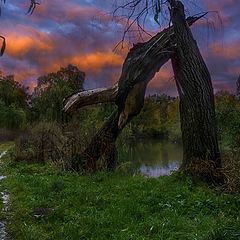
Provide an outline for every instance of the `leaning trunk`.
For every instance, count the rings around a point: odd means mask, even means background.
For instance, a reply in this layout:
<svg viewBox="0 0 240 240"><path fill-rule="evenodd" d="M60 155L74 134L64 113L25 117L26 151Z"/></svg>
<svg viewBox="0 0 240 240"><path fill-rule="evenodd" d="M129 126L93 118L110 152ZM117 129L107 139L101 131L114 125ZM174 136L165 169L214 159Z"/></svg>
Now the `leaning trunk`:
<svg viewBox="0 0 240 240"><path fill-rule="evenodd" d="M172 10L172 19L177 45L177 51L172 60L173 67L178 91L180 99L180 113L182 134L183 146L183 157L182 170L183 170L193 175L197 175L204 178L208 181L216 180L217 168L221 168L221 163L217 137L213 88L210 75L205 63L198 48L197 44L192 35L190 28L185 20L184 7L180 1L176 1Z"/></svg>
<svg viewBox="0 0 240 240"><path fill-rule="evenodd" d="M103 125L102 127L96 134L92 139L89 145L88 146L81 155L82 155L83 160L83 164L82 168L87 172L95 172L97 167L96 165L99 158L104 155L107 162L107 165L108 169L114 169L116 165L116 159L117 161L116 152L116 148L115 144L118 134L119 136L120 131L118 127L119 113L116 109L110 117Z"/></svg>

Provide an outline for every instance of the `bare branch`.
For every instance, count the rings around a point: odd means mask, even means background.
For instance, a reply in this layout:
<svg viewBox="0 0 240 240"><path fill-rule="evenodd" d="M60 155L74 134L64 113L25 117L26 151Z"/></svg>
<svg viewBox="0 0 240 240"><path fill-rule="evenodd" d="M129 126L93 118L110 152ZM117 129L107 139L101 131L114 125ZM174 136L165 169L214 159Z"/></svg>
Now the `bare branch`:
<svg viewBox="0 0 240 240"><path fill-rule="evenodd" d="M26 14L32 15L32 14L34 11L37 5L40 5L40 3L39 3L34 0L30 0L30 5L28 10Z"/></svg>
<svg viewBox="0 0 240 240"><path fill-rule="evenodd" d="M26 14L28 14L32 15L32 14L34 11L37 5L40 5L40 3L39 3L34 0L30 0L30 5L28 10ZM2 38L3 40L0 52L0 57L3 56L4 53L6 48L6 39L2 36L0 36L1 40ZM5 5L6 1L7 0L1 0L1 3L2 1ZM1 6L0 8L0 17L1 15Z"/></svg>
<svg viewBox="0 0 240 240"><path fill-rule="evenodd" d="M116 100L116 96L118 89L118 84L117 84L110 88L101 88L90 90L79 92L74 94L70 96L64 100L65 104L63 105L65 105L63 110L68 113L70 113L77 109L82 107L99 103L113 102Z"/></svg>
<svg viewBox="0 0 240 240"><path fill-rule="evenodd" d="M2 36L0 36L1 40L2 38L3 40L2 46L0 52L0 56L2 56L4 54L6 46L6 41L4 37Z"/></svg>

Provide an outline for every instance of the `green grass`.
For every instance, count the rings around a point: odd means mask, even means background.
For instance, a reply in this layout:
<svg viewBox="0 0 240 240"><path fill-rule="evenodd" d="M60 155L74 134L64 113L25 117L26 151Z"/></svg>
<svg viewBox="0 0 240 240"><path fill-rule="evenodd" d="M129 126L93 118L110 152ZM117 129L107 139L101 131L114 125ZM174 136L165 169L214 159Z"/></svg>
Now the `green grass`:
<svg viewBox="0 0 240 240"><path fill-rule="evenodd" d="M182 178L178 176L164 177L157 179L148 179L141 177L124 176L119 174L98 173L92 176L79 176L73 173L64 173L49 165L14 163L5 163L4 170L8 177L2 184L1 188L8 189L11 195L11 210L8 214L8 231L13 239L17 240L74 239L87 239L105 240L110 239L123 240L134 239L138 240L145 239L157 239L171 240L181 239L185 240L190 239L235 240L240 238L240 200L239 195L228 195L213 190L204 185L193 183L190 178ZM40 213L40 217L33 216Z"/></svg>
<svg viewBox="0 0 240 240"><path fill-rule="evenodd" d="M13 142L9 142L1 143L0 141L0 153L6 150L8 150L13 146Z"/></svg>

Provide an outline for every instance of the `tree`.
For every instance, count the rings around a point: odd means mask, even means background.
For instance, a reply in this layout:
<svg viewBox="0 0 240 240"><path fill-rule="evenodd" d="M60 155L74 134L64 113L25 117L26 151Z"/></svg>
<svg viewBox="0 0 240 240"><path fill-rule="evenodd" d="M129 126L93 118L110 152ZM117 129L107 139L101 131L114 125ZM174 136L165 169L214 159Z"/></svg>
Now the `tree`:
<svg viewBox="0 0 240 240"><path fill-rule="evenodd" d="M1 76L0 79L0 99L5 105L9 105L13 104L17 106L17 107L26 108L27 108L28 104L29 96L28 92L28 88L24 86L20 83L14 80L14 76L12 75L8 75L10 76Z"/></svg>
<svg viewBox="0 0 240 240"><path fill-rule="evenodd" d="M134 0L120 6L116 9L122 9L127 8L129 11L128 20L126 26L126 30L124 34L134 26L134 22L138 25L139 29L143 31L144 22L150 7L154 15L154 19L158 24L165 7L169 7L169 18L173 26L176 39L176 50L171 59L180 100L180 109L181 125L183 144L183 162L181 169L193 175L197 175L204 178L208 181L220 182L222 181L218 171L221 167L221 161L217 138L215 110L213 89L209 72L199 50L196 42L193 37L188 25L185 20L185 11L182 1L172 0L163 1L157 0L151 0L144 1ZM129 21L132 16L136 16L133 21Z"/></svg>
<svg viewBox="0 0 240 240"><path fill-rule="evenodd" d="M37 81L37 85L32 95L32 101L33 111L35 114L35 119L43 119L51 121L55 121L60 122L62 119L63 99L69 95L70 93L83 90L83 85L85 77L85 73L79 70L76 66L70 65L64 68L60 68L60 70L55 73L50 73L46 75L39 77Z"/></svg>
<svg viewBox="0 0 240 240"><path fill-rule="evenodd" d="M0 79L0 127L2 128L17 129L25 127L27 122L28 108L28 103L29 99L28 88L25 87L19 83L14 80L14 76L9 75L11 76L1 76Z"/></svg>
<svg viewBox="0 0 240 240"><path fill-rule="evenodd" d="M114 159L108 156L117 156L112 152L116 152L115 141L122 130L129 121L140 112L143 106L145 91L148 83L159 69L169 60L174 53L175 49L175 45L173 27L168 27L153 37L147 42L134 46L129 52L123 64L122 73L117 84L108 89L99 89L91 90L74 94L67 99L64 109L67 112L72 112L78 107L104 102L115 102L118 108L103 125L103 126L93 138L89 145L83 152L81 158L83 158L85 163L82 167L89 171L96 170L96 161L104 154L108 154L110 155L105 157L110 161L114 162ZM196 17L187 20L190 26L202 16ZM113 167L116 163L109 163Z"/></svg>
<svg viewBox="0 0 240 240"><path fill-rule="evenodd" d="M222 183L223 181L222 175L218 171L221 167L221 163L217 137L215 114L214 95L210 75L190 30L189 25L185 18L185 12L183 2L174 0L168 0L169 8L170 18L173 24L168 33L172 33L168 46L173 48L163 50L172 53L166 56L166 60L171 58L180 99L180 108L181 124L183 144L183 163L181 167L183 171L200 177L209 182ZM151 61L149 66L139 63L138 68L134 65L137 61L132 60L136 56L141 57L141 50L137 50L133 48L124 63L122 73L118 83L118 87L115 101L118 107L118 112L114 112L110 118L112 123L114 123L114 127L108 122L113 142L117 136L117 132L124 127L126 123L130 121L133 116L139 113L144 100L144 93L148 82L159 68L160 64L158 64L156 69L155 60L156 56L144 55L143 62ZM148 11L148 4L152 3L151 7L155 8L154 20L158 22L158 17L161 12L162 1L156 0L151 1L145 1L146 5L133 22L136 21L139 27L139 19L144 13ZM130 7L130 17L134 15L135 9L144 1L134 0L127 3L120 8ZM141 84L131 81L131 75L137 79L136 74L140 77L140 73L143 80ZM143 49L142 45L148 46L150 52L154 45L141 44L139 49ZM146 75L140 71L139 66L144 68ZM110 95L109 101L115 99ZM71 109L67 104L65 110ZM174 42L175 49L170 44ZM106 128L106 122L102 130ZM97 143L95 138L93 145ZM147 67L152 68L150 72ZM132 22L127 29L132 26ZM101 137L103 134L100 130ZM131 68L128 67L131 63ZM91 148L92 152L95 149Z"/></svg>
<svg viewBox="0 0 240 240"><path fill-rule="evenodd" d="M177 46L176 52L172 58L172 64L180 100L180 111L183 147L183 163L181 168L188 173L202 177L208 181L222 183L223 179L219 171L217 170L221 168L220 150L218 146L215 111L214 96L210 74L198 48L196 41L194 39L190 29L186 23L185 18L184 6L181 1L175 1L173 0L169 2L171 6L171 17L176 38Z"/></svg>

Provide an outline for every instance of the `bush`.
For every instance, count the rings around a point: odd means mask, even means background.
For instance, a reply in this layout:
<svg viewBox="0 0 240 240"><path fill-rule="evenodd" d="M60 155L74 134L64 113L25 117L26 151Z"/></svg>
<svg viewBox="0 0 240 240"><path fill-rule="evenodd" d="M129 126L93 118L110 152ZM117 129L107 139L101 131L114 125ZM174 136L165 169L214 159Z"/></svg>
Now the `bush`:
<svg viewBox="0 0 240 240"><path fill-rule="evenodd" d="M15 129L23 129L26 127L27 123L27 114L25 110L21 108L17 107L13 104L12 104L9 106L4 105L3 102L0 101L0 127L5 128L17 130Z"/></svg>
<svg viewBox="0 0 240 240"><path fill-rule="evenodd" d="M64 140L61 129L57 125L53 123L40 123L34 127L30 130L21 135L16 141L16 152L15 159L16 161L39 162L44 162L50 159L57 159L61 155L60 152L62 147L62 143Z"/></svg>
<svg viewBox="0 0 240 240"><path fill-rule="evenodd" d="M0 142L13 141L22 134L22 131L20 130L13 130L4 128L0 128Z"/></svg>
<svg viewBox="0 0 240 240"><path fill-rule="evenodd" d="M224 91L223 91L216 94L216 113L218 124L219 138L222 144L222 145L231 147L232 148L236 148L239 146L240 142L240 101L233 95L228 92Z"/></svg>
<svg viewBox="0 0 240 240"><path fill-rule="evenodd" d="M226 185L225 186L226 191L231 192L240 192L240 149L239 149L236 151L226 152L222 155L224 171L226 175L227 181Z"/></svg>
<svg viewBox="0 0 240 240"><path fill-rule="evenodd" d="M76 158L76 156L79 156L86 144L82 139L85 139L80 133L76 124L72 125L68 125L68 127L64 129L56 123L41 122L30 130L21 135L15 142L15 153L13 157L16 162L23 161L31 163L44 163L48 161L51 161L55 163L64 170L69 170L74 169Z"/></svg>

